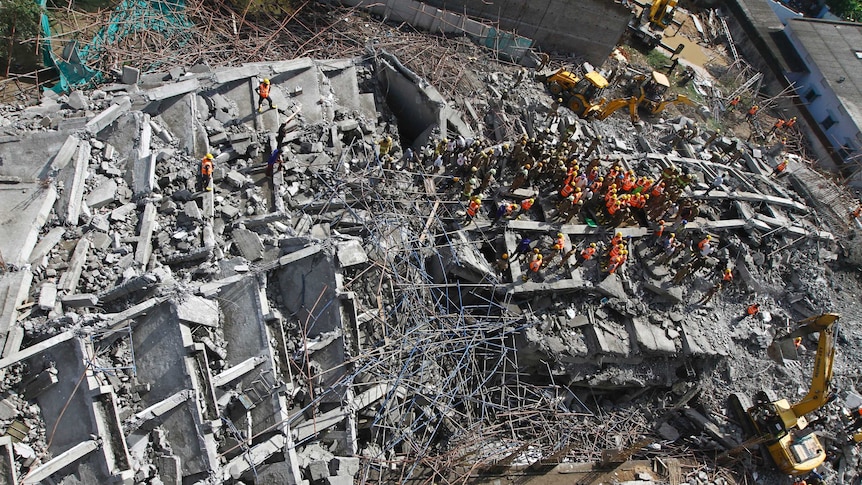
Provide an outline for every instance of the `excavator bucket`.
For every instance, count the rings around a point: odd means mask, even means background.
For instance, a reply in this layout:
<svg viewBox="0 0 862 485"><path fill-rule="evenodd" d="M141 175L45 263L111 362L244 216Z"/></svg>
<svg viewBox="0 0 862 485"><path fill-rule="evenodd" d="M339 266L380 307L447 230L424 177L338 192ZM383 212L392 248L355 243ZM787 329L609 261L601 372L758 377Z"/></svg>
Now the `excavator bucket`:
<svg viewBox="0 0 862 485"><path fill-rule="evenodd" d="M767 349L767 354L771 359L780 364L784 365L786 360L799 360L799 353L793 339L780 339L772 342Z"/></svg>

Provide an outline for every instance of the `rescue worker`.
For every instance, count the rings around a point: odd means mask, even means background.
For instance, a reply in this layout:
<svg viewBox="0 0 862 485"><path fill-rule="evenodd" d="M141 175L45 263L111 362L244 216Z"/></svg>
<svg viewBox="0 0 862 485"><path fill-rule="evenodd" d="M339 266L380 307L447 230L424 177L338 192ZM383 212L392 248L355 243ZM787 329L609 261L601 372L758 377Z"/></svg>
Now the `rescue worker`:
<svg viewBox="0 0 862 485"><path fill-rule="evenodd" d="M758 105L755 105L751 106L746 114L745 119L746 121L750 121L757 113L759 111L759 107Z"/></svg>
<svg viewBox="0 0 862 485"><path fill-rule="evenodd" d="M789 130L794 127L797 121L797 116L796 118L795 116L790 119L784 124L784 129L785 131Z"/></svg>
<svg viewBox="0 0 862 485"><path fill-rule="evenodd" d="M471 198L466 210L466 214L465 225L470 224L477 214L481 206L481 198L477 196Z"/></svg>
<svg viewBox="0 0 862 485"><path fill-rule="evenodd" d="M728 112L730 112L734 111L740 102L741 101L740 96L736 96L730 101L729 106Z"/></svg>
<svg viewBox="0 0 862 485"><path fill-rule="evenodd" d="M786 170L788 162L787 159L784 159L775 167L771 175L771 177L777 177L783 173Z"/></svg>
<svg viewBox="0 0 862 485"><path fill-rule="evenodd" d="M852 223L858 218L862 215L862 204L860 204L857 208L850 213L850 223Z"/></svg>
<svg viewBox="0 0 862 485"><path fill-rule="evenodd" d="M264 78L261 83L257 86L256 91L259 97L258 102L258 113L262 112L263 108L263 103L265 99L269 104L269 108L274 110L278 106L274 104L270 96L270 89L271 87L269 78Z"/></svg>
<svg viewBox="0 0 862 485"><path fill-rule="evenodd" d="M387 136L377 142L379 149L379 157L383 157L389 154L392 147L393 143L391 136Z"/></svg>
<svg viewBox="0 0 862 485"><path fill-rule="evenodd" d="M201 185L202 189L208 191L212 191L212 177L214 165L213 161L214 157L211 153L207 153L201 162Z"/></svg>
<svg viewBox="0 0 862 485"><path fill-rule="evenodd" d="M746 316L753 316L759 313L760 307L761 306L757 303L752 303L754 304L749 305L746 310Z"/></svg>
<svg viewBox="0 0 862 485"><path fill-rule="evenodd" d="M524 236L519 243L516 249L516 258L519 258L520 256L528 254L531 250L531 246L532 240Z"/></svg>
<svg viewBox="0 0 862 485"><path fill-rule="evenodd" d="M533 256L528 265L528 272L523 275L521 280L525 282L529 280L530 276L537 277L540 270L543 264L543 258L541 254L538 249L535 249Z"/></svg>
<svg viewBox="0 0 862 485"><path fill-rule="evenodd" d="M593 258L597 250L597 246L596 243L590 243L590 245L583 250L579 255L579 259L574 266L576 268L580 266L587 261Z"/></svg>
<svg viewBox="0 0 862 485"><path fill-rule="evenodd" d="M281 164L281 151L278 147L271 152L271 154L267 161L267 166L265 171L265 175L269 177L273 176L276 163L279 163L279 167Z"/></svg>
<svg viewBox="0 0 862 485"><path fill-rule="evenodd" d="M779 118L774 124L771 129L768 135L770 135L774 133L778 130L783 128L787 122L783 119Z"/></svg>
<svg viewBox="0 0 862 485"><path fill-rule="evenodd" d="M497 261L495 267L498 274L503 274L509 267L509 257L508 253L504 252Z"/></svg>
<svg viewBox="0 0 862 485"><path fill-rule="evenodd" d="M720 189L724 181L724 173L719 173L714 179L711 184L709 189L706 191L704 195L708 195L714 190Z"/></svg>

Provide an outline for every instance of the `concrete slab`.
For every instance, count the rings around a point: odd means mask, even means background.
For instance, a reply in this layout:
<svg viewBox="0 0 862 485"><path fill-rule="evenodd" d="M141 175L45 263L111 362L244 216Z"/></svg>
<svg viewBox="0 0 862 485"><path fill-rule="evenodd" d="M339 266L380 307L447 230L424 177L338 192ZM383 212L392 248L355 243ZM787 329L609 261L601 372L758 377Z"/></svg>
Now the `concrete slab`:
<svg viewBox="0 0 862 485"><path fill-rule="evenodd" d="M155 405L182 391L197 389L195 377L199 371L193 358L188 356L188 348L193 346L190 331L179 320L174 306L168 301L149 310L145 316L138 319L138 324L134 327L131 340L134 346L138 381L150 385L150 391L141 395L141 405L145 408ZM159 424L170 431L166 437L173 451L181 460L183 477L218 469L214 438L204 429L204 421L198 400L190 400L168 412L159 419L151 421L151 425Z"/></svg>
<svg viewBox="0 0 862 485"><path fill-rule="evenodd" d="M60 291L66 293L75 293L77 289L78 284L84 265L86 262L91 243L89 239L85 237L78 240L68 264L68 269L61 275L58 286Z"/></svg>
<svg viewBox="0 0 862 485"><path fill-rule="evenodd" d="M262 258L264 246L259 235L256 233L250 230L242 228L237 228L232 231L233 240L239 251L242 256L250 261L255 261Z"/></svg>
<svg viewBox="0 0 862 485"><path fill-rule="evenodd" d="M148 90L142 93L149 101L158 101L182 95L188 93L196 92L201 87L198 79L194 78Z"/></svg>
<svg viewBox="0 0 862 485"><path fill-rule="evenodd" d="M0 137L0 156L3 160L3 164L0 168L0 175L20 177L23 182L34 182L49 175L52 160L56 158L55 154L62 156L66 163L70 160L78 143L74 141L67 141L69 132L61 131L52 131L40 132L29 132L26 136ZM64 146L67 142L71 146ZM71 149L72 155L68 155Z"/></svg>
<svg viewBox="0 0 862 485"><path fill-rule="evenodd" d="M231 305L221 305L223 315L222 328L227 347L226 365L230 368L246 365L254 368L238 378L230 374L222 377L237 380L238 386L255 403L255 407L234 422L241 428L249 426L255 436L286 418L286 405L280 393L276 393L275 361L269 343L272 337L265 323L264 314L268 312L268 305L256 277L248 276L235 283L228 285L222 290L220 297L231 302ZM220 381L215 377L214 382Z"/></svg>
<svg viewBox="0 0 862 485"><path fill-rule="evenodd" d="M58 171L66 167L66 165L70 162L76 151L77 147L80 142L80 139L73 135L69 135L64 142L54 157L51 164L51 168Z"/></svg>
<svg viewBox="0 0 862 485"><path fill-rule="evenodd" d="M29 471L22 480L22 483L26 485L34 485L48 479L56 473L87 456L89 454L97 450L101 445L100 441L94 440L89 440L80 443L57 456L36 468Z"/></svg>
<svg viewBox="0 0 862 485"><path fill-rule="evenodd" d="M356 111L360 110L360 101L358 83L356 74L356 70L352 62L347 61L346 65L339 66L329 60L319 65L322 72L329 82L330 86L330 90L334 95L336 104L340 107L348 111Z"/></svg>
<svg viewBox="0 0 862 485"><path fill-rule="evenodd" d="M118 99L107 109L97 115L86 124L86 131L92 135L96 135L116 121L121 116L130 110L131 106L131 101L129 97L125 96Z"/></svg>
<svg viewBox="0 0 862 485"><path fill-rule="evenodd" d="M32 280L32 273L28 271L18 271L16 272L7 272L0 275L0 348L5 348L7 340L10 338L10 334L18 324L18 306L24 303L28 297ZM15 348L11 351L16 351L19 349Z"/></svg>
<svg viewBox="0 0 862 485"><path fill-rule="evenodd" d="M672 355L676 353L676 348L673 340L669 339L664 329L651 324L647 320L637 317L631 319L629 332L636 342L640 350L644 353L652 353Z"/></svg>
<svg viewBox="0 0 862 485"><path fill-rule="evenodd" d="M271 78L272 82L280 86L287 94L295 93L298 86L302 91L290 98L301 106L303 117L311 124L326 121L332 121L326 115L319 101L322 97L320 85L320 72L316 67L312 69L290 70L275 75Z"/></svg>
<svg viewBox="0 0 862 485"><path fill-rule="evenodd" d="M361 244L361 242L357 240L347 240L349 241L340 242L336 245L337 251L337 256L341 267L349 267L355 265L364 263L368 261L368 256Z"/></svg>
<svg viewBox="0 0 862 485"><path fill-rule="evenodd" d="M179 148L196 157L202 157L206 152L208 145L206 133L201 131L201 127L197 118L197 104L195 94L191 93L180 97L163 101L159 107L159 113L156 119L167 128L179 142Z"/></svg>
<svg viewBox="0 0 862 485"><path fill-rule="evenodd" d="M152 235L155 229L156 223L156 210L153 202L147 202L142 215L139 228L137 245L135 253L135 261L139 264L145 267L149 261L152 251Z"/></svg>
<svg viewBox="0 0 862 485"><path fill-rule="evenodd" d="M314 325L309 327L307 337L313 339L325 333L343 329L342 312L342 305L337 295L338 284L336 278L333 257L321 251L276 270L284 306L301 322L314 321ZM345 357L343 337L339 337L332 344L314 353L313 358L322 370L340 367L344 362ZM324 387L332 387L338 379L338 373L328 372L314 378ZM332 402L341 402L341 392L331 392L325 397Z"/></svg>
<svg viewBox="0 0 862 485"><path fill-rule="evenodd" d="M85 187L84 183L86 179L91 148L88 142L84 141L79 144L73 163L64 168L59 175L57 179L63 182L63 191L57 201L57 205L55 209L62 222L73 225L77 225L81 209L81 205Z"/></svg>
<svg viewBox="0 0 862 485"><path fill-rule="evenodd" d="M22 266L30 262L33 250L37 243L40 231L48 219L49 215L57 200L57 193L53 186L42 188L36 183L17 184L13 187L0 186L0 204L4 207L0 211L0 224L4 228L0 233L0 252L7 264Z"/></svg>
<svg viewBox="0 0 862 485"><path fill-rule="evenodd" d="M219 305L217 301L203 298L193 295L188 295L182 302L178 303L176 310L178 318L182 323L201 325L212 327L219 327Z"/></svg>

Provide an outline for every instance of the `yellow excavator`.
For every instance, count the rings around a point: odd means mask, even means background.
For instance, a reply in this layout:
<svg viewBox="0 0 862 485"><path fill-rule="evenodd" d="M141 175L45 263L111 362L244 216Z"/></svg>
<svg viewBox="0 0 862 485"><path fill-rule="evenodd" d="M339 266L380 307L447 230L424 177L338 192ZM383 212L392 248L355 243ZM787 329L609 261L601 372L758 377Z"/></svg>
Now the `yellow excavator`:
<svg viewBox="0 0 862 485"><path fill-rule="evenodd" d="M609 83L606 78L599 73L594 71L586 74L581 79L571 72L561 68L552 74L544 78L550 92L556 97L560 97L565 105L581 118L586 119L600 111L601 107L605 102L605 98L600 98L603 90L608 87Z"/></svg>
<svg viewBox="0 0 862 485"><path fill-rule="evenodd" d="M781 358L781 349L789 342L791 347L803 336L816 332L820 333L815 359L812 381L808 393L798 402L791 405L787 399L777 399L768 392L759 392L753 404L744 396L734 393L730 398L731 408L738 416L748 438L763 438L764 444L777 467L783 474L798 475L809 473L825 461L826 455L824 447L818 438L808 426L806 415L823 407L832 398L831 385L835 352L835 325L840 316L830 312L797 322L801 325L795 330L775 340L768 351L772 358Z"/></svg>
<svg viewBox="0 0 862 485"><path fill-rule="evenodd" d="M651 4L640 4L642 8L642 16L632 19L629 23L629 28L633 36L642 41L651 48L656 47L661 41L662 35L662 31L672 24L674 15L676 11L678 0L652 0Z"/></svg>
<svg viewBox="0 0 862 485"><path fill-rule="evenodd" d="M595 117L601 120L605 119L622 107L628 106L632 122L636 123L639 119L638 109L642 107L653 116L662 112L668 105L683 103L696 107L696 103L686 96L678 95L671 99L664 99L665 95L670 86L667 76L654 70L649 76L642 75L634 77L634 94L630 97L619 98L610 101L597 111Z"/></svg>

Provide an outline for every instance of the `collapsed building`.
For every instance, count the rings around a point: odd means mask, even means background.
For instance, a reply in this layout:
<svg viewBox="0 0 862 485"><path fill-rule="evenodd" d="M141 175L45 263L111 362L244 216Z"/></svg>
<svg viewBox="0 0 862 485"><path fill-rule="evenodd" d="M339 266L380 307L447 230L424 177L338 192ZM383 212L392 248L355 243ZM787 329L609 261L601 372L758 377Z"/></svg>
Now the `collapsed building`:
<svg viewBox="0 0 862 485"><path fill-rule="evenodd" d="M599 462L604 449L622 449L623 461L642 448L662 450L667 474L642 472L656 481L705 483L725 473L696 467L682 478L680 462L698 451L708 455L743 442L735 425L715 408L732 389L781 388L784 379L805 382L805 370L761 367L770 336L796 319L832 309L852 312L853 279L838 279L825 264L858 261L858 254L842 246L854 234L846 215L856 204L849 194L778 143L750 144L698 126L693 114L654 120L647 130L633 131L627 120L584 121L553 106L543 87L504 65L487 73L488 90L463 114L395 56L373 47L365 59L300 59L214 68L201 64L128 77L95 90L45 96L37 106L5 106L0 120L3 194L2 357L3 479L9 483L401 483L510 473L519 466L535 469L564 462ZM618 226L580 216L560 221L556 186L536 180L516 188L515 146L537 140L549 147L567 146L567 154L606 173L616 167L656 179L675 166L691 178L682 195L700 205L692 220L667 222L690 239L712 234L718 249L693 269L686 253L675 267L656 258L655 220ZM474 218L457 163L435 164L451 140L460 152L478 142L495 164ZM629 241L629 261L617 272L561 255L617 235ZM832 479L850 481L858 469L858 451L833 439ZM514 254L525 239L552 261L536 275ZM694 303L714 286L712 271L731 267L737 282L707 304ZM518 217L494 217L499 204L535 198L535 206ZM274 109L258 110L255 88L262 78L271 80ZM213 191L200 186L200 158L214 154ZM848 409L860 404L849 376L840 397ZM283 163L268 175L266 161L275 148L283 149ZM757 300L765 308L760 318L743 318L745 306ZM775 166L789 158L788 174L775 178ZM845 333L847 349L859 349L858 337ZM841 377L855 364L850 357L835 372ZM714 191L709 184L720 174L725 182ZM559 236L563 247L548 251Z"/></svg>

